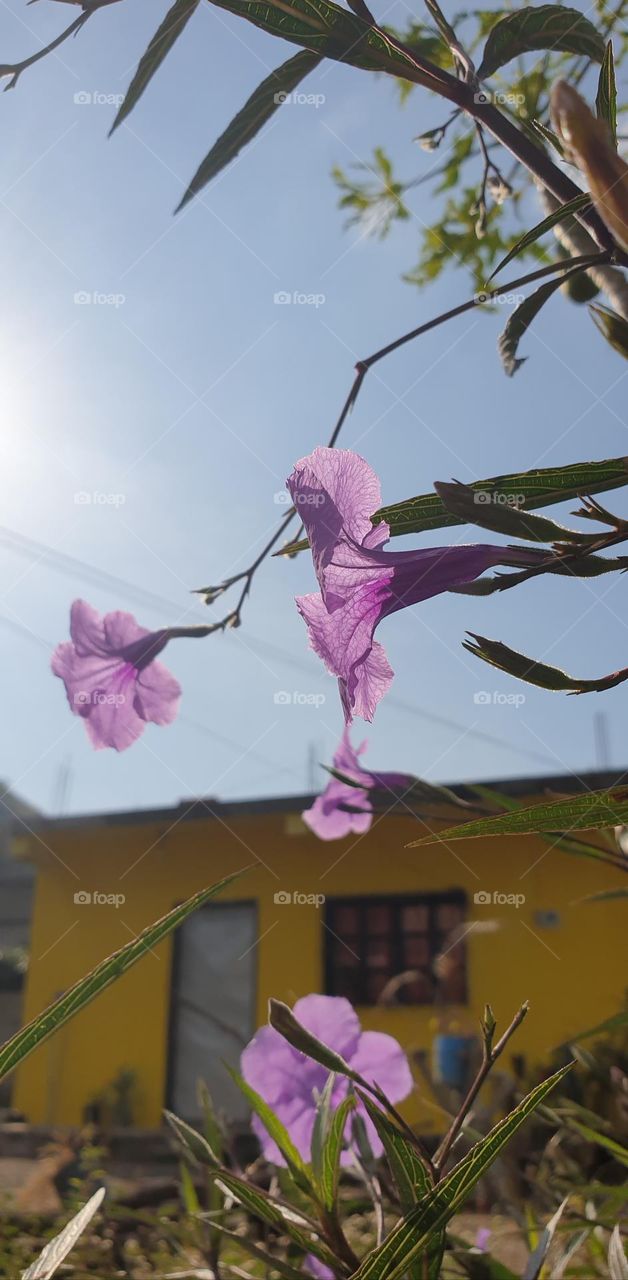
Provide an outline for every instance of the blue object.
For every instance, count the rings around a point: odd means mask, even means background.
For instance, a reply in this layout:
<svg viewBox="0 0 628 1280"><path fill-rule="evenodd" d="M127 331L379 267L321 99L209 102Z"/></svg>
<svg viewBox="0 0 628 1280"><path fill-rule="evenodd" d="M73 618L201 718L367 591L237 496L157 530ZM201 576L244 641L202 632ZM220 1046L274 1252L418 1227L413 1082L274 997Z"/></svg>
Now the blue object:
<svg viewBox="0 0 628 1280"><path fill-rule="evenodd" d="M433 1043L433 1074L436 1082L457 1089L464 1089L469 1075L469 1066L475 1042L474 1037L470 1036L447 1034L440 1034L435 1037Z"/></svg>

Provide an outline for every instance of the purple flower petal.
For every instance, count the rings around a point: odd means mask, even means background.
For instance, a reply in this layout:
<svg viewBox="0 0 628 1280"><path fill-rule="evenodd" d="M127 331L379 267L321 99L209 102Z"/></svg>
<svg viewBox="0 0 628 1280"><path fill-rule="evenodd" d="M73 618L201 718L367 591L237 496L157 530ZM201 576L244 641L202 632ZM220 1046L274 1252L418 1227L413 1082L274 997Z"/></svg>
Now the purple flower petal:
<svg viewBox="0 0 628 1280"><path fill-rule="evenodd" d="M162 664L154 660L167 643L171 633L164 629L152 632L140 627L132 615L121 611L112 612L102 617L86 601L78 600L72 604L70 629L71 641L60 644L54 652L51 664L53 673L63 679L71 711L83 719L92 745L97 749L109 747L122 751L136 741L148 721L163 725L171 723L177 713L181 690L177 681Z"/></svg>
<svg viewBox="0 0 628 1280"><path fill-rule="evenodd" d="M309 1160L317 1100L328 1078L327 1070L291 1047L273 1028L266 1027L259 1030L241 1055L241 1068L244 1078L270 1105L284 1124L304 1159ZM376 1080L394 1102L409 1094L412 1087L412 1077L406 1057L398 1043L390 1036L375 1032L362 1032L357 1014L346 998L312 994L297 1001L293 1011L296 1018L319 1039L335 1050L370 1082ZM283 1158L258 1118L253 1117L252 1125L259 1138L265 1157L277 1164L284 1164ZM332 1101L335 1108L345 1096L349 1087L346 1078L338 1076L334 1087ZM374 1152L381 1155L382 1147L363 1107L359 1104ZM341 1158L344 1165L351 1161L351 1151L345 1151ZM345 1139L350 1142L350 1124L348 1120Z"/></svg>
<svg viewBox="0 0 628 1280"><path fill-rule="evenodd" d="M298 462L286 483L307 531L320 592L297 598L296 604L306 623L312 647L338 679L347 724L357 714L371 721L378 703L389 687L394 675L382 647L373 638L380 620L392 613L476 578L490 567L502 563L527 563L525 549L502 548L485 544L440 547L393 553L380 549L390 534L385 521L373 526L371 518L381 503L378 478L366 461L352 451L320 448Z"/></svg>
<svg viewBox="0 0 628 1280"><path fill-rule="evenodd" d="M355 750L351 744L347 725L333 760L333 767L364 786L353 786L332 776L322 794L317 797L310 809L303 812L302 817L307 826L323 841L341 838L351 833L361 834L369 829L372 821L372 805L369 791L374 788L398 790L411 787L413 780L409 775L390 772L375 774L362 768L358 758L366 748L366 741Z"/></svg>

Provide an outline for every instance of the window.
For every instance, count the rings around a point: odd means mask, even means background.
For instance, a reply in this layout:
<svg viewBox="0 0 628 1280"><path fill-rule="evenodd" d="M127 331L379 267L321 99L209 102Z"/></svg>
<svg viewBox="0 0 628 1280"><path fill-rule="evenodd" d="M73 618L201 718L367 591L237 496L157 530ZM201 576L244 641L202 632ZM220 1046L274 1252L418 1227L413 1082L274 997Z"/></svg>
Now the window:
<svg viewBox="0 0 628 1280"><path fill-rule="evenodd" d="M462 938L467 899L461 890L416 896L336 898L327 900L325 911L325 956L326 990L328 994L345 996L355 1004L373 1005L379 1002L409 1005L466 1002L466 953Z"/></svg>

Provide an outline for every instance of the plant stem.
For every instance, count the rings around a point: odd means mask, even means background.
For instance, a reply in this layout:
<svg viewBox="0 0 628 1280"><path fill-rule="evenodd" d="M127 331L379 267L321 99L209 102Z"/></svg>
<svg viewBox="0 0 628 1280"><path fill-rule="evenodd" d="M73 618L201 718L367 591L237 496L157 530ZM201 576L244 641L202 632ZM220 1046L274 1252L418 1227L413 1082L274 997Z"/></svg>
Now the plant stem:
<svg viewBox="0 0 628 1280"><path fill-rule="evenodd" d="M496 1061L500 1056L512 1036L524 1020L530 1007L526 1002L520 1008L496 1045L492 1046L490 1037L485 1033L483 1061L459 1109L433 1159L433 1164L438 1180L442 1177L444 1165L453 1145L462 1129L465 1120L483 1084Z"/></svg>

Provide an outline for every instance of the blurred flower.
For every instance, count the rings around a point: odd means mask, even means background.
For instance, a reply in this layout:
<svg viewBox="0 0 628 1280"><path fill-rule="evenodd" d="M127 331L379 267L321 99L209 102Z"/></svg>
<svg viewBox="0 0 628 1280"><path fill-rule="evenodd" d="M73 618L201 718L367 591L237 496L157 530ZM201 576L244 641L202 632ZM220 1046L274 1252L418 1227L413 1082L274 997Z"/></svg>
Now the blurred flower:
<svg viewBox="0 0 628 1280"><path fill-rule="evenodd" d="M620 245L628 250L628 166L618 154L612 143L606 122L595 117L582 97L565 80L558 80L553 86L550 103L554 128L565 145L567 157L579 166L586 176L592 198L599 214Z"/></svg>
<svg viewBox="0 0 628 1280"><path fill-rule="evenodd" d="M382 646L374 640L374 631L383 617L476 578L492 565L529 563L529 553L522 549L480 544L446 546L392 553L380 549L389 537L389 526L383 521L373 526L371 518L381 504L379 479L366 461L354 452L320 447L298 462L286 484L308 535L320 592L296 598L297 606L308 627L311 646L337 677L347 724L355 714L372 721L377 704L389 688L394 676Z"/></svg>
<svg viewBox="0 0 628 1280"><path fill-rule="evenodd" d="M372 821L372 806L369 792L375 787L388 788L408 788L414 780L408 775L395 773L374 774L361 768L358 758L365 751L367 744L365 740L356 750L350 742L349 730L346 725L341 741L333 758L333 765L336 770L354 779L360 786L354 786L332 776L322 794L318 796L311 808L303 812L302 817L308 827L322 840L338 839L351 833L364 833L369 829Z"/></svg>
<svg viewBox="0 0 628 1280"><path fill-rule="evenodd" d="M318 1280L334 1280L334 1273L330 1268L313 1254L307 1254L304 1259L303 1265L307 1273L313 1276Z"/></svg>
<svg viewBox="0 0 628 1280"><path fill-rule="evenodd" d="M166 725L175 719L181 694L179 683L156 658L173 636L186 633L184 628L161 629L151 632L141 627L131 614L119 611L108 613L103 618L84 600L75 600L71 608L70 641L59 644L52 657L52 672L64 681L70 709L84 720L90 741L96 749L112 747L119 751L128 748L142 733L147 722Z"/></svg>
<svg viewBox="0 0 628 1280"><path fill-rule="evenodd" d="M477 1231L475 1241L475 1248L482 1252L487 1252L491 1234L491 1229L485 1227L480 1227Z"/></svg>
<svg viewBox="0 0 628 1280"><path fill-rule="evenodd" d="M329 1073L325 1068L291 1046L273 1027L265 1026L258 1031L241 1055L241 1069L244 1079L261 1095L282 1121L304 1160L309 1161L317 1100L325 1086ZM399 1043L389 1035L373 1031L362 1031L357 1014L346 998L312 994L297 1000L292 1012L303 1026L337 1053L370 1083L376 1083L393 1103L405 1098L411 1091L413 1082L408 1060ZM259 1119L255 1115L251 1120L266 1159L278 1165L286 1163ZM365 1125L370 1145L375 1155L382 1155L383 1148L374 1127L360 1102L356 1105ZM332 1095L332 1105L335 1110L347 1093L349 1084L345 1077L337 1076ZM351 1162L351 1153L345 1150L341 1158L343 1165ZM350 1132L351 1116L346 1124Z"/></svg>

